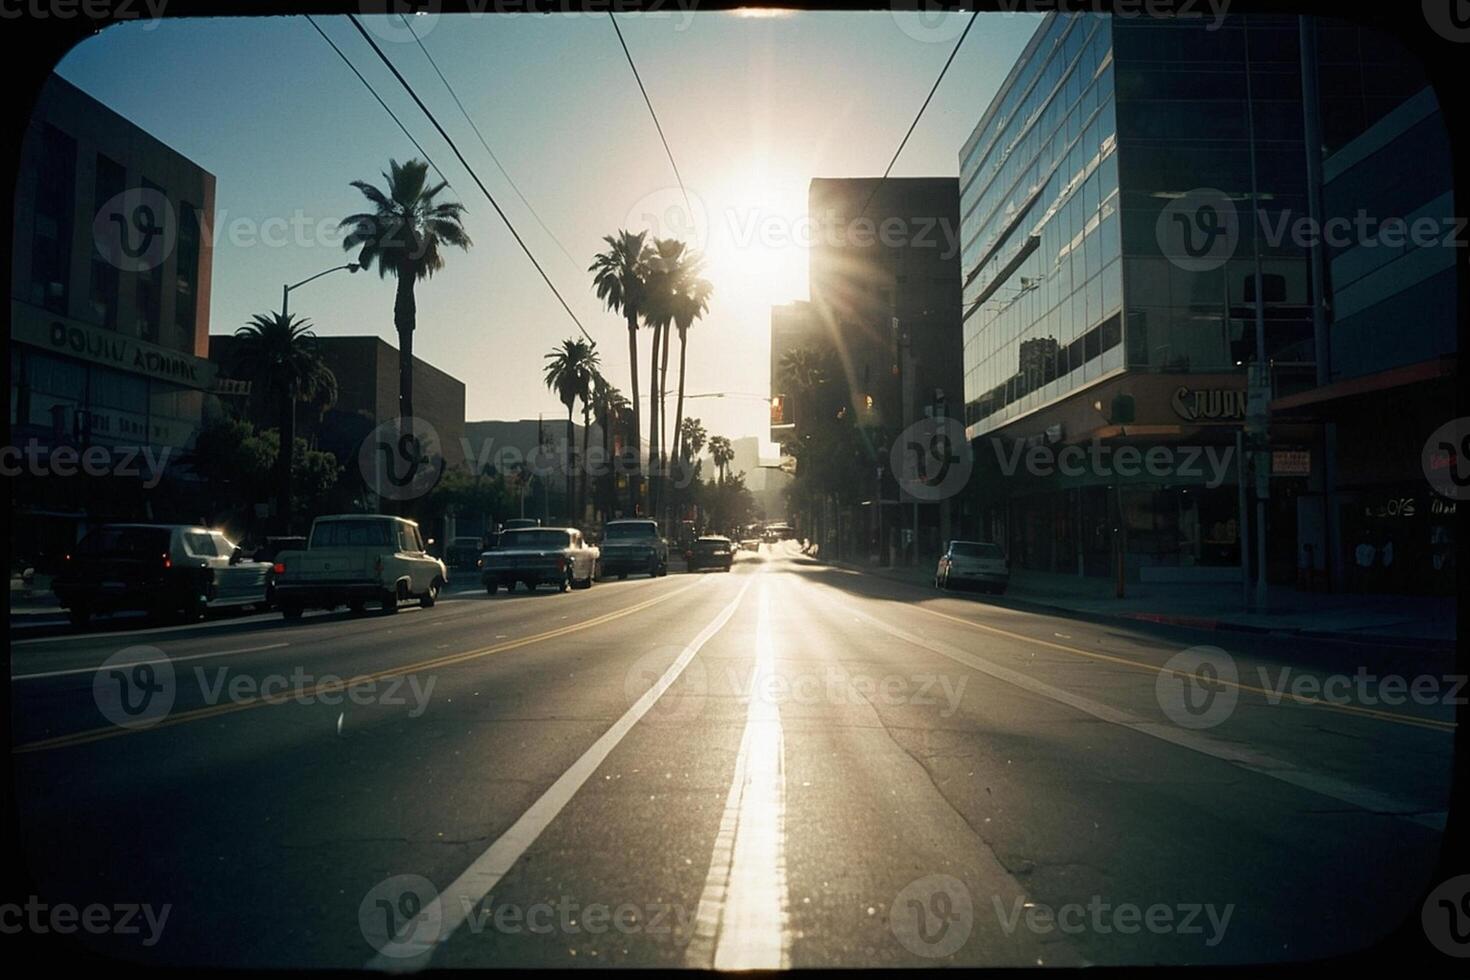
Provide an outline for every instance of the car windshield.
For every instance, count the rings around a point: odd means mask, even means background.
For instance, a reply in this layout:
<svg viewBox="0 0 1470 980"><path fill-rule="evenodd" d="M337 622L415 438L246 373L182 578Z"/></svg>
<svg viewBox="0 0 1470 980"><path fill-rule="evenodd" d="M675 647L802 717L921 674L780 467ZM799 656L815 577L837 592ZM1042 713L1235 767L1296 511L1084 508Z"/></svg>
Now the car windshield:
<svg viewBox="0 0 1470 980"><path fill-rule="evenodd" d="M954 542L951 547L952 556L987 559L999 559L1003 557L1003 553L998 545L992 543L970 542Z"/></svg>
<svg viewBox="0 0 1470 980"><path fill-rule="evenodd" d="M505 532L500 536L499 547L504 550L523 549L555 549L568 547L568 536L566 532L552 529L523 529Z"/></svg>
<svg viewBox="0 0 1470 980"><path fill-rule="evenodd" d="M656 525L638 522L626 524L610 524L606 527L604 536L606 540L611 540L652 537L656 535Z"/></svg>
<svg viewBox="0 0 1470 980"><path fill-rule="evenodd" d="M169 549L170 531L164 528L103 527L88 533L77 547L77 554L92 557L137 557L162 554Z"/></svg>
<svg viewBox="0 0 1470 980"><path fill-rule="evenodd" d="M318 522L312 532L310 549L338 547L379 546L396 546L393 522L378 520L342 520Z"/></svg>

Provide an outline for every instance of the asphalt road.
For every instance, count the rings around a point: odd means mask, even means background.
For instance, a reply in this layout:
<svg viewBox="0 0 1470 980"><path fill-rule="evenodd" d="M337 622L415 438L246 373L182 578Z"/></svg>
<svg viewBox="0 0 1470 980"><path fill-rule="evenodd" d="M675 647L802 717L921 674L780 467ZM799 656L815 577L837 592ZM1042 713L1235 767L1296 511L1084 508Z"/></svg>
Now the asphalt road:
<svg viewBox="0 0 1470 980"><path fill-rule="evenodd" d="M116 630L18 643L12 650L13 748L23 845L38 890L31 931L57 930L56 909L77 908L73 938L107 954L145 963L265 967L697 966L776 967L1192 963L1294 960L1362 949L1412 915L1434 869L1448 804L1455 690L1436 688L1443 666L1239 636L1202 650L1200 635L1033 614L975 597L944 595L770 553L740 556L734 571L603 582L582 593L459 594L397 616L317 614L291 626L270 615L158 630ZM1392 677L1419 684L1418 697L1400 697ZM1360 666L1390 680L1353 679Z"/></svg>

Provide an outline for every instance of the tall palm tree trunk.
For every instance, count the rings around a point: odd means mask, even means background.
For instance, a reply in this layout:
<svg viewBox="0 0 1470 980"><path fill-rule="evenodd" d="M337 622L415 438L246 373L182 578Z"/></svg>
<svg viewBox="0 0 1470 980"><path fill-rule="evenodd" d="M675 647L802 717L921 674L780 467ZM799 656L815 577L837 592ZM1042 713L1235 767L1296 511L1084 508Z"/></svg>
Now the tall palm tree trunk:
<svg viewBox="0 0 1470 980"><path fill-rule="evenodd" d="M573 469L573 452L575 443L574 428L574 404L569 402L567 406L565 466L565 505L567 509L569 525L575 523L575 483Z"/></svg>
<svg viewBox="0 0 1470 980"><path fill-rule="evenodd" d="M413 335L416 323L416 305L414 293L414 273L409 270L400 270L398 277L394 311L394 320L399 342L399 406L400 416L406 419L413 417Z"/></svg>
<svg viewBox="0 0 1470 980"><path fill-rule="evenodd" d="M574 519L579 523L584 520L588 502L591 500L590 469L588 458L588 445L590 433L591 417L591 402L583 400L583 425L581 466L581 498L582 504Z"/></svg>
<svg viewBox="0 0 1470 980"><path fill-rule="evenodd" d="M649 455L649 517L657 514L657 491L659 484L657 470L657 454L660 436L659 432L658 393L658 355L662 329L657 323L654 327L653 341L650 352L650 377L649 384L650 418L649 436L650 440Z"/></svg>
<svg viewBox="0 0 1470 980"><path fill-rule="evenodd" d="M628 474L630 495L628 517L636 512L639 495L639 469L641 469L641 454L639 444L641 429L641 415L637 399L638 382L637 317L636 312L632 312L627 315L629 345L632 404L633 429L632 434L632 447L635 464L634 472Z"/></svg>
<svg viewBox="0 0 1470 980"><path fill-rule="evenodd" d="M683 330L679 330L680 350L678 384L674 430L673 460L683 461L683 437L682 426L685 389L686 349L687 333Z"/></svg>
<svg viewBox="0 0 1470 980"><path fill-rule="evenodd" d="M278 432L280 443L275 469L275 478L278 495L276 516L279 532L282 536L289 535L291 527L291 504L292 460L295 436L295 384L289 381L284 388L279 406Z"/></svg>
<svg viewBox="0 0 1470 980"><path fill-rule="evenodd" d="M677 432L671 437L668 431L666 399L671 327L667 325L662 332L662 344L659 389L660 417L663 424L660 429L659 452L661 471L661 488L659 496L661 507L665 512L665 523L667 526L668 492L668 469L669 457L665 450L670 438L677 439Z"/></svg>

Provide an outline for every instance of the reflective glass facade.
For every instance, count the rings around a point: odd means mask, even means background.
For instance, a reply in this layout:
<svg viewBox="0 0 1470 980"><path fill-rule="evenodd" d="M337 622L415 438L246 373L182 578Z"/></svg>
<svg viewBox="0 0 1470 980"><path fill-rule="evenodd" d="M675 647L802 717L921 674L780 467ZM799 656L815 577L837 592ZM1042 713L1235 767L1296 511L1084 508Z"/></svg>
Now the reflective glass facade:
<svg viewBox="0 0 1470 980"><path fill-rule="evenodd" d="M967 424L990 428L1123 365L1118 317L1122 303L1118 164L1111 19L1101 15L1048 16L983 122L963 151L960 163L964 285L964 363Z"/></svg>
<svg viewBox="0 0 1470 980"><path fill-rule="evenodd" d="M1279 362L1306 363L1313 358L1306 248L1282 229L1306 213L1298 35L1294 16L1229 18L1221 22L1054 14L1047 17L961 155L966 422L975 437L1111 374L1126 370L1203 373L1239 370L1255 356L1255 254L1260 250L1268 358ZM1219 265L1204 270L1172 253L1176 246L1158 230L1163 211L1204 191L1228 201L1238 214L1237 239ZM1253 145L1258 208L1251 205Z"/></svg>

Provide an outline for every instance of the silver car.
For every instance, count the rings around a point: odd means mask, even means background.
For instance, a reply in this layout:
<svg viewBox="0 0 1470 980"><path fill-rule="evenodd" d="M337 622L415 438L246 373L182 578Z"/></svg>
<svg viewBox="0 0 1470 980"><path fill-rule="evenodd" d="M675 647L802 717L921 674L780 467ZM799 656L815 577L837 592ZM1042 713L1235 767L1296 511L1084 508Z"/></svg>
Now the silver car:
<svg viewBox="0 0 1470 980"><path fill-rule="evenodd" d="M1003 593L1009 584L1009 562L999 545L988 542L955 540L950 542L946 551L939 559L935 575L935 588L945 590L959 586L971 585L983 591L998 594Z"/></svg>

